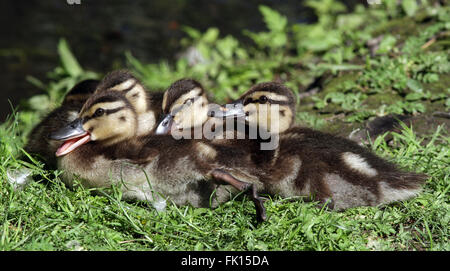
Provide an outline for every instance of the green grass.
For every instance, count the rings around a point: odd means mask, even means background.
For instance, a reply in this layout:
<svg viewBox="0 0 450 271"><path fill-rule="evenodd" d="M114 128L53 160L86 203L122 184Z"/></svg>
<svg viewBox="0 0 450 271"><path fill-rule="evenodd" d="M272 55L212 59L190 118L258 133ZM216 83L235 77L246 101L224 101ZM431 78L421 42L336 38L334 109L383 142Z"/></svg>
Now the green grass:
<svg viewBox="0 0 450 271"><path fill-rule="evenodd" d="M43 163L21 159L25 154L22 149L29 131L48 111L59 104L64 94L78 81L89 78L100 78L100 74L84 70L70 51L67 43L62 39L58 47L61 64L48 74L49 83L33 77L26 78L35 86L42 89L43 93L23 102L21 109L0 126L0 250L450 250L449 236L450 140L447 125L419 134L405 126L400 134L392 133L394 139L387 143L381 135L368 146L378 154L409 170L426 173L431 176L420 195L410 200L377 207L363 207L337 212L318 209L314 203L307 203L297 198L288 199L270 198L265 204L269 218L267 222L256 225L253 202L243 196L213 209L177 207L169 202L165 211L159 212L146 202L124 202L117 189L91 191L77 185L72 191L63 185L56 170L45 170ZM186 26L187 37L181 42L185 47L194 46L207 61L191 67L185 59L145 64L126 52L128 67L151 89L163 89L180 77L193 77L203 83L217 103L236 97L254 83L276 79L281 80L298 94L318 78L322 78L318 93L301 99L296 119L302 124L322 130L341 130L343 124L357 124L388 113L416 115L423 113L431 115L435 111L447 111L450 107L448 30L450 26L449 7L440 7L427 0L417 7L410 3L398 6L397 1L386 0L381 4L365 8L360 5L351 13L345 13L345 7L333 0L306 1L319 17L318 22L310 25L289 22L280 14L266 7L259 7L268 31L256 33L243 31L255 44L246 46L231 36L221 37L218 28L210 28L204 33ZM7 181L8 173L26 169L32 172L33 180L22 189L16 189ZM385 34L375 55L371 56L366 42L376 38L381 34ZM434 37L438 37L434 43L427 43ZM336 123L329 119L344 121Z"/></svg>
<svg viewBox="0 0 450 271"><path fill-rule="evenodd" d="M244 197L228 202L215 209L185 207L177 207L170 203L165 211L158 212L147 202L127 202L120 200L121 196L117 189L91 191L77 185L72 191L65 187L57 177L58 171L41 170L41 165L28 164L15 158L20 152L20 137L14 138L14 125L7 131L4 124L0 132L1 145L0 220L0 249L5 250L240 250L450 250L448 225L450 221L449 202L450 174L448 166L450 138L443 126L428 138L428 143L422 145L424 138L418 138L408 127L400 134L394 134L394 147L387 145L380 137L371 146L377 153L403 166L432 176L425 185L423 193L411 200L378 207L363 207L350 209L343 212L336 212L319 209L314 203L307 203L295 198L290 199L272 198L265 203L270 220L259 225L255 223L253 202ZM23 167L31 168L35 180L22 190L15 190L6 180L6 171Z"/></svg>

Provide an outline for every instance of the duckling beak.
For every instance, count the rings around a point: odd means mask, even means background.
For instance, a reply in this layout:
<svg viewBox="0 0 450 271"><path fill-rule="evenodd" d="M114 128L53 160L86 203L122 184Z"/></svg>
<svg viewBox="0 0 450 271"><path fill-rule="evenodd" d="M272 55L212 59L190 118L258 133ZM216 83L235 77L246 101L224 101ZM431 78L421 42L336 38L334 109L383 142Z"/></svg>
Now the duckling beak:
<svg viewBox="0 0 450 271"><path fill-rule="evenodd" d="M243 104L240 102L235 102L235 103L223 105L218 107L215 107L208 111L208 116L211 117L226 119L227 118L241 118L246 116L245 112L243 108Z"/></svg>
<svg viewBox="0 0 450 271"><path fill-rule="evenodd" d="M62 156L67 154L74 150L78 147L90 141L90 134L83 129L82 124L82 120L79 118L58 130L53 132L49 135L49 139L61 141L65 142L60 146L56 152L56 156Z"/></svg>
<svg viewBox="0 0 450 271"><path fill-rule="evenodd" d="M173 124L174 120L173 119L173 115L169 114L166 114L163 119L160 123L156 129L155 134L159 135L163 135L170 134L171 128Z"/></svg>

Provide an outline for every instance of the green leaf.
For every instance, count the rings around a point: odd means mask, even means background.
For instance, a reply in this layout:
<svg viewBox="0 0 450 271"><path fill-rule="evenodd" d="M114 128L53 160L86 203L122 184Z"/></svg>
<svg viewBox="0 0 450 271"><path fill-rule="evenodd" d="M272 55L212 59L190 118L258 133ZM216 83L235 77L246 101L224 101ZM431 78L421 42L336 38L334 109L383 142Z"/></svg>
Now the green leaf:
<svg viewBox="0 0 450 271"><path fill-rule="evenodd" d="M412 101L419 100L424 96L423 93L417 92L413 92L415 93L410 93L405 96L405 99L408 101Z"/></svg>
<svg viewBox="0 0 450 271"><path fill-rule="evenodd" d="M194 40L196 40L200 39L201 35L201 32L196 29L193 28L188 26L183 26L181 29L187 34Z"/></svg>
<svg viewBox="0 0 450 271"><path fill-rule="evenodd" d="M28 75L27 77L26 75L26 80L32 84L36 87L41 89L45 89L46 87L44 83L35 77Z"/></svg>
<svg viewBox="0 0 450 271"><path fill-rule="evenodd" d="M346 121L349 122L361 122L365 120L374 115L374 113L373 112L364 110L365 111L356 112L346 118Z"/></svg>
<svg viewBox="0 0 450 271"><path fill-rule="evenodd" d="M62 64L64 68L69 74L70 76L75 77L80 75L83 71L81 67L76 59L71 52L66 40L64 39L60 39L58 46L58 52L61 59Z"/></svg>
<svg viewBox="0 0 450 271"><path fill-rule="evenodd" d="M384 36L382 41L381 42L377 51L377 53L383 54L381 53L387 53L392 50L395 45L397 40L394 36L390 35L385 35L387 36Z"/></svg>
<svg viewBox="0 0 450 271"><path fill-rule="evenodd" d="M313 96L312 99L315 102L314 107L318 109L322 109L326 107L327 105L327 104L326 100L318 98L318 97Z"/></svg>
<svg viewBox="0 0 450 271"><path fill-rule="evenodd" d="M272 42L272 47L275 48L281 47L285 45L287 41L287 37L285 33L275 33L277 34L273 35L271 42Z"/></svg>
<svg viewBox="0 0 450 271"><path fill-rule="evenodd" d="M413 16L416 12L418 7L416 1L417 0L403 0L402 3L402 7L405 13L409 16Z"/></svg>
<svg viewBox="0 0 450 271"><path fill-rule="evenodd" d="M217 28L211 27L213 28L209 28L203 36L201 40L207 43L214 43L217 39L219 35L219 30Z"/></svg>
<svg viewBox="0 0 450 271"><path fill-rule="evenodd" d="M276 11L266 6L260 4L259 9L263 16L263 19L267 27L270 31L275 32L284 31L285 28L287 24L287 18Z"/></svg>
<svg viewBox="0 0 450 271"><path fill-rule="evenodd" d="M218 41L217 41L216 45L217 49L222 55L223 56L228 59L231 59L234 51L238 46L238 41L231 36L227 36L227 37Z"/></svg>
<svg viewBox="0 0 450 271"><path fill-rule="evenodd" d="M43 111L48 109L50 106L50 102L48 96L44 94L40 95L36 95L32 97L28 100L29 106L30 104L31 109L39 111Z"/></svg>
<svg viewBox="0 0 450 271"><path fill-rule="evenodd" d="M342 93L338 92L330 92L332 93L328 93L325 97L325 100L331 99L333 103L341 103L345 101L346 97L346 95Z"/></svg>
<svg viewBox="0 0 450 271"><path fill-rule="evenodd" d="M435 73L428 73L423 76L423 82L428 83L436 82L439 81L439 75Z"/></svg>
<svg viewBox="0 0 450 271"><path fill-rule="evenodd" d="M338 28L346 30L352 30L357 28L362 25L365 21L365 17L359 14L344 14L346 15L341 15L337 16L337 20L336 23L338 27Z"/></svg>
<svg viewBox="0 0 450 271"><path fill-rule="evenodd" d="M412 79L408 79L406 84L408 88L415 92L423 92L423 88L420 82L416 80Z"/></svg>

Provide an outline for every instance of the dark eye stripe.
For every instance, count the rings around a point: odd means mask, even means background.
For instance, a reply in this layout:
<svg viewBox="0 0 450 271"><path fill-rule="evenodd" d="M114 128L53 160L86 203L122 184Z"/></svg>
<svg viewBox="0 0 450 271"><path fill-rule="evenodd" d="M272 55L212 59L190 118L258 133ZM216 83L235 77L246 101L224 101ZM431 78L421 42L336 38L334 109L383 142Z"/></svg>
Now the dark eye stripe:
<svg viewBox="0 0 450 271"><path fill-rule="evenodd" d="M100 103L104 103L113 102L121 100L121 98L117 96L103 96L94 101L90 107L94 106L96 104Z"/></svg>
<svg viewBox="0 0 450 271"><path fill-rule="evenodd" d="M265 101L264 103L259 100L259 97L258 100L255 100L251 98L248 98L244 100L244 106L250 103L260 104L264 104L268 103L273 104L285 105L289 105L291 103L287 101L279 101L268 98L267 99L266 103Z"/></svg>
<svg viewBox="0 0 450 271"><path fill-rule="evenodd" d="M185 100L183 104L185 104L189 102L190 100L191 102L192 103L193 103L201 97L202 96L195 96L195 97Z"/></svg>
<svg viewBox="0 0 450 271"><path fill-rule="evenodd" d="M117 112L125 108L126 107L117 107L119 108L111 109L106 109L105 112L106 115L112 114Z"/></svg>
<svg viewBox="0 0 450 271"><path fill-rule="evenodd" d="M280 101L269 99L268 98L268 102L272 104L285 105L289 105L290 103L291 102L285 101Z"/></svg>
<svg viewBox="0 0 450 271"><path fill-rule="evenodd" d="M105 109L105 110L103 115L107 115L115 113L125 108L126 107L117 107L119 108L109 109ZM90 120L94 118L96 118L95 113L94 111L94 114L91 116L87 116L83 118L83 123L85 123Z"/></svg>
<svg viewBox="0 0 450 271"><path fill-rule="evenodd" d="M120 91L124 93L126 93L133 89L137 84L137 81L135 81L131 86L125 89L121 90Z"/></svg>
<svg viewBox="0 0 450 271"><path fill-rule="evenodd" d="M243 104L244 106L250 103L254 103L254 100L252 98L249 98L245 99Z"/></svg>

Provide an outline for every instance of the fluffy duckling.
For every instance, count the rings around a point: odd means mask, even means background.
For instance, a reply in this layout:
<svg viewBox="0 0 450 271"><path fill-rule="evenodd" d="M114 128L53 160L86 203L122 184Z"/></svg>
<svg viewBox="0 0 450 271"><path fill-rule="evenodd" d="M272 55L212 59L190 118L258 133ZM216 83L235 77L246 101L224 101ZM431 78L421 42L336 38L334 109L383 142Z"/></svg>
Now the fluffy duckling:
<svg viewBox="0 0 450 271"><path fill-rule="evenodd" d="M29 153L36 155L42 159L48 165L52 167L56 167L56 159L54 154L61 143L59 142L48 138L48 135L53 132L70 123L77 118L78 113L85 102L91 94L95 91L99 81L90 79L89 80L85 80L75 85L66 95L60 107L57 108L50 113L37 125L33 129L30 133L28 142L24 149Z"/></svg>
<svg viewBox="0 0 450 271"><path fill-rule="evenodd" d="M58 157L58 168L64 170L61 176L65 183L71 186L75 178L79 177L85 187L109 187L112 183L121 184L124 199L155 200L158 194L164 195L178 205L191 204L196 207L208 207L211 202L213 206L230 199L230 193L247 190L257 209L257 219L266 220L265 210L262 201L256 193L259 183L244 166L250 163L250 159L234 159L234 157L243 157L247 154L240 148L226 148L213 146L202 140L177 140L169 136L158 136L152 135L138 136L140 122L137 111L122 92L114 91L97 92L87 100L75 121L52 134L52 139L64 141L55 153ZM249 181L244 183L238 179L244 179ZM228 186L218 186L218 184L227 184Z"/></svg>
<svg viewBox="0 0 450 271"><path fill-rule="evenodd" d="M128 71L124 70L117 70L106 75L98 85L96 92L115 91L121 92L134 108L138 117L138 122L139 122L137 134L139 136L154 132L157 120L161 117L161 110L163 98L163 92L151 92L147 90L139 80Z"/></svg>
<svg viewBox="0 0 450 271"><path fill-rule="evenodd" d="M186 139L194 138L195 139L205 139L212 140L213 143L228 144L235 138L244 138L245 134L239 134L234 127L234 121L225 117L221 118L212 118L209 116L215 113L221 114L220 106L215 104L210 104L205 90L200 83L192 79L185 78L179 80L174 83L165 91L162 106L164 116L156 129L156 134L171 134L175 137L182 137ZM226 113L234 118L237 112L233 109Z"/></svg>
<svg viewBox="0 0 450 271"><path fill-rule="evenodd" d="M259 171L258 177L269 193L280 195L284 197L301 196L314 199L324 203L328 203L328 207L339 210L359 206L373 206L407 199L413 197L421 190L421 186L428 176L421 174L401 171L393 164L377 156L367 149L352 141L340 137L306 128L298 127L284 128L290 126L282 122L284 116L292 114L294 109L290 95L284 96L275 90L276 97L272 95L272 89L263 84L254 87L242 96L238 102L243 110L240 114L248 114L247 123L256 122L258 126L261 119L267 130L267 113L274 110L259 110L261 103L272 105L284 100L287 104L278 107L281 122L280 126L279 145L274 151L259 151L255 160L264 171ZM254 103L251 110L245 109ZM257 117L251 117L254 113Z"/></svg>
<svg viewBox="0 0 450 271"><path fill-rule="evenodd" d="M138 135L143 135L154 132L156 122L160 117L163 92L151 92L147 91L140 81L129 72L125 70L118 70L107 74L101 81L95 80L84 80L73 87L66 95L61 106L50 113L32 130L29 136L29 141L25 147L26 151L32 154L36 154L44 160L48 166L52 167L56 166L55 152L59 146L60 142L49 139L48 135L73 121L77 116L82 106L86 101L94 92L117 91L122 92L134 107L139 117L139 128Z"/></svg>
<svg viewBox="0 0 450 271"><path fill-rule="evenodd" d="M201 84L195 80L186 78L174 82L164 93L162 105L162 110L164 115L156 130L156 134L169 134L172 129L183 130L189 130L201 127L206 122L209 102L207 97L206 92Z"/></svg>
<svg viewBox="0 0 450 271"><path fill-rule="evenodd" d="M260 132L265 131L273 135L285 132L287 130L293 125L295 116L296 99L292 91L281 83L273 82L266 82L264 83L256 84L241 96L238 100L233 103L234 108L242 106L243 114L240 115L245 115L245 121L248 126L256 126L259 128ZM228 109L223 115L225 117L229 116L230 112ZM231 112L231 114L239 113L239 111Z"/></svg>
<svg viewBox="0 0 450 271"><path fill-rule="evenodd" d="M250 153L252 161L259 167L266 162L275 162L274 158L279 151L279 137L290 128L294 124L296 101L295 97L292 91L281 83L275 82L266 82L254 85L238 99L231 104L220 107L218 111L210 111L208 116L214 116L215 118L232 119L236 120L236 126L230 124L230 127L240 128L241 131L236 133L240 135L245 134L242 138L249 139L245 141L239 140L228 141L232 144L245 146Z"/></svg>
<svg viewBox="0 0 450 271"><path fill-rule="evenodd" d="M200 83L192 79L181 79L172 84L165 92L162 105L165 116L156 130L156 134L169 134L179 130L188 131L183 134L189 138L204 139L208 140L208 147L226 152L230 149L239 149L235 156L227 155L223 156L232 161L243 161L233 166L243 168L249 174L242 176L235 174L235 169L229 167L227 172L234 177L239 176L239 181L247 186L255 181L247 179L249 175L255 176L254 172L260 170L254 165L259 166L263 159L268 156L268 151L259 156L260 143L270 144L270 138L262 136L258 131L253 138L259 140L251 140L244 134L250 131L248 124L240 125L241 130L235 129L234 118L240 119L244 118L255 127L259 117L253 105L257 104L259 111L267 113L267 117L261 123L269 122L268 129L275 137L275 131L270 131L276 125L270 125L271 121L282 126L276 126L277 132L283 132L291 126L294 120L295 98L292 92L284 85L274 82L264 83L256 86L248 91L243 100L245 114L238 114L242 108L226 108L226 111L208 103L207 96L204 89ZM256 193L263 190L260 185L258 190L251 190L256 195L251 198L259 198ZM267 103L277 104L279 110L274 111L275 106L268 107ZM265 212L257 209L258 214ZM257 208L264 209L260 206L258 202ZM200 137L196 132L200 130ZM231 118L231 126L229 121Z"/></svg>

